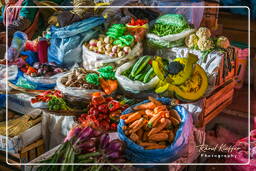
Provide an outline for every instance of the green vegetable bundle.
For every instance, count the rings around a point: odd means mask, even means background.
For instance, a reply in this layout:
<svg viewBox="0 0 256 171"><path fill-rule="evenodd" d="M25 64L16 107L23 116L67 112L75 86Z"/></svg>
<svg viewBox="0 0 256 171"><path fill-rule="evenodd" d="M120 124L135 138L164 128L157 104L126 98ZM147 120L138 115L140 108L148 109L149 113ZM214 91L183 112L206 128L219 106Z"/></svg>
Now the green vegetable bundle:
<svg viewBox="0 0 256 171"><path fill-rule="evenodd" d="M185 16L183 16L179 14L167 14L162 16L157 19L155 25L154 23L153 27L150 32L155 34L159 36L163 36L180 33L181 32L185 30L190 28L189 25L184 17Z"/></svg>
<svg viewBox="0 0 256 171"><path fill-rule="evenodd" d="M151 57L149 56L144 56L140 58L131 66L131 67L122 73L122 74L130 79L136 81L134 80L140 81L144 83L148 83L155 75L155 74L153 70L151 63L150 65Z"/></svg>
<svg viewBox="0 0 256 171"><path fill-rule="evenodd" d="M99 171L114 170L118 171L121 170L117 167L112 165L106 166L95 165L89 166L80 166L76 165L75 167L72 163L123 163L126 161L123 155L124 149L124 143L120 140L116 139L114 140L110 140L109 134L104 133L98 130L94 129L90 127L80 128L81 127L76 127L69 131L64 143L60 146L54 154L47 159L40 163L65 163L71 165L43 165L38 168L37 167L37 171L50 171L54 170L67 171L81 170L94 171Z"/></svg>

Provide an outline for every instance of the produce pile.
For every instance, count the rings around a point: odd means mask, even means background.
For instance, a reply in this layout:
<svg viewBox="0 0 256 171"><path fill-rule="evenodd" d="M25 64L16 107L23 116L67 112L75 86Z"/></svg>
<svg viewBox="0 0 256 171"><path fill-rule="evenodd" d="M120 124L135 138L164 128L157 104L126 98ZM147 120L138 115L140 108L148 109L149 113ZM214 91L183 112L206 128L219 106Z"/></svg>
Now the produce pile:
<svg viewBox="0 0 256 171"><path fill-rule="evenodd" d="M61 82L64 86L69 87L74 87L86 89L98 89L102 88L105 93L109 95L110 94L114 92L118 87L117 81L115 79L115 74L112 66L107 66L102 68L98 69L98 73L97 71L87 70L83 68L75 68L73 71L61 78Z"/></svg>
<svg viewBox="0 0 256 171"><path fill-rule="evenodd" d="M193 101L197 100L202 97L205 93L207 89L208 85L208 80L207 76L205 72L200 65L196 64L198 58L194 55L189 53L188 58L177 58L172 61L169 61L161 57L157 57L152 61L152 65L155 73L159 77L160 81L156 87L155 92L159 94L164 94L172 97L177 98L183 101Z"/></svg>
<svg viewBox="0 0 256 171"><path fill-rule="evenodd" d="M218 48L227 49L230 45L230 43L228 39L224 36L220 36L217 38L211 37L211 32L208 28L204 27L199 27L196 32L191 34L186 37L185 42L186 46L189 48L198 49L202 51L208 51L213 49L217 47Z"/></svg>
<svg viewBox="0 0 256 171"><path fill-rule="evenodd" d="M100 92L97 92L92 94L92 99L89 105L88 106L88 110L87 114L82 114L78 119L79 123L80 123L84 126L91 126L95 128L101 129L105 131L116 131L117 125L118 122L121 114L129 105L124 101L120 102L111 97L109 97L105 98Z"/></svg>
<svg viewBox="0 0 256 171"><path fill-rule="evenodd" d="M177 14L166 14L159 17L154 24L150 29L148 34L147 35L147 40L150 46L154 48L169 48L174 47L181 46L184 44L184 40L186 36L193 32L194 30L189 24L183 15Z"/></svg>
<svg viewBox="0 0 256 171"><path fill-rule="evenodd" d="M32 104L34 103L43 102L47 103L48 102L53 98L51 97L63 98L63 93L62 95L61 91L57 90L49 90L47 91L46 91L39 95L37 95L33 98L31 98L31 102Z"/></svg>
<svg viewBox="0 0 256 171"><path fill-rule="evenodd" d="M170 108L170 106L164 105L159 101L153 98L154 97L149 97L149 102L142 104L138 105L133 108L134 112L122 115L121 117L124 121L126 125L122 127L126 136L127 136L133 141L147 150L157 149L161 149L165 148L173 142L176 132L179 127L181 120L181 118L176 110Z"/></svg>
<svg viewBox="0 0 256 171"><path fill-rule="evenodd" d="M130 79L135 81L139 81L144 83L148 83L155 75L154 71L152 67L152 60L150 56L144 56L142 57L141 57L129 68L123 72L122 71L122 75L123 75Z"/></svg>
<svg viewBox="0 0 256 171"><path fill-rule="evenodd" d="M41 64L39 62L35 62L33 65L33 67L28 65L25 65L20 68L20 70L24 72L26 74L30 76L35 77L41 76L50 77L59 73L65 72L66 70L59 66L58 66L53 62L52 62Z"/></svg>
<svg viewBox="0 0 256 171"><path fill-rule="evenodd" d="M69 111L73 110L69 107L64 99L64 95L58 90L49 90L39 95L37 95L33 98L31 98L31 103L33 104L41 102L46 103L49 110L54 111Z"/></svg>
<svg viewBox="0 0 256 171"><path fill-rule="evenodd" d="M52 156L45 160L40 163L123 163L126 161L123 155L124 149L124 143L117 139L111 141L109 135L98 130L94 129L90 127L74 127L69 133L65 140L64 144L61 144L57 150ZM36 171L42 171L55 170L68 171L80 169L95 171L95 170L100 171L109 170L113 169L118 171L120 169L116 166L109 165L107 166L96 165L90 166L85 166L63 165L48 165L46 166L40 166Z"/></svg>
<svg viewBox="0 0 256 171"><path fill-rule="evenodd" d="M129 54L133 46L134 46L135 40L134 36L130 34L125 34L126 30L126 29L125 25L121 24L113 24L108 30L104 36L103 34L99 36L98 40L94 39L90 40L89 43L85 43L84 45L91 51L96 52L94 53L104 54L106 55L114 58L119 57L123 57L128 54Z"/></svg>

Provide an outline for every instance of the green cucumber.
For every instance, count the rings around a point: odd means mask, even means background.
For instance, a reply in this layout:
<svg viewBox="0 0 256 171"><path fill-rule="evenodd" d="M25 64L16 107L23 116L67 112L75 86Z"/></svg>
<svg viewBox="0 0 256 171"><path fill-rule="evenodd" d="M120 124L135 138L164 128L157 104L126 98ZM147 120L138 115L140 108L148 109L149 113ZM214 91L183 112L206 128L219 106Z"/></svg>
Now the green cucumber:
<svg viewBox="0 0 256 171"><path fill-rule="evenodd" d="M131 72L132 68L132 65L130 68L122 72L121 75L123 75L127 77L128 77L130 72Z"/></svg>
<svg viewBox="0 0 256 171"><path fill-rule="evenodd" d="M131 76L134 77L142 71L143 69L149 61L151 58L150 56L144 56L140 58L134 65L131 72Z"/></svg>
<svg viewBox="0 0 256 171"><path fill-rule="evenodd" d="M143 81L143 83L147 83L150 79L151 75L154 74L154 70L152 67L147 73L144 78Z"/></svg>
<svg viewBox="0 0 256 171"><path fill-rule="evenodd" d="M150 70L151 66L150 64L147 64L145 68L145 69L135 76L134 80L144 81L143 80L143 79L149 70Z"/></svg>

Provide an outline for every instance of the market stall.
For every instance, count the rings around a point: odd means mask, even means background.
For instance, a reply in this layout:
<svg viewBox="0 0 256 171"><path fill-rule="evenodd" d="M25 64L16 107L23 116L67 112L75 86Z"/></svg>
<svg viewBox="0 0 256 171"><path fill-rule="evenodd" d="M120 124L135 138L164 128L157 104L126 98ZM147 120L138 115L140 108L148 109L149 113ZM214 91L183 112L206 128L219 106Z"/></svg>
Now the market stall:
<svg viewBox="0 0 256 171"><path fill-rule="evenodd" d="M140 167L153 167L151 163L192 163L199 155L195 147L205 143L205 126L232 102L235 84L236 58L237 52L224 35L216 35L207 27L195 27L185 16L156 9L137 8L117 9L105 9L102 13L88 15L82 20L63 26L52 25L46 34L41 39L29 40L24 32L16 32L7 53L7 60L1 62L0 83L1 92L8 91L6 108L25 114L20 118L8 121L8 126L19 132L12 133L13 130L8 130L8 136L1 132L6 129L4 122L0 123L0 131L1 135L12 137L5 145L2 139L1 149L5 150L6 144L9 152L20 153L20 157L24 156L24 152L33 151L32 147L28 151L28 145L36 141L38 148L44 145L45 154L38 153L22 162L52 163L150 163ZM76 166L57 166L50 165L32 168L36 170L51 170L55 169L68 170L76 169ZM93 170L120 169L112 166L92 166L83 168ZM168 168L178 170L183 167L171 166ZM22 126L18 124L21 120L28 125ZM8 65L8 77L6 77L6 65Z"/></svg>

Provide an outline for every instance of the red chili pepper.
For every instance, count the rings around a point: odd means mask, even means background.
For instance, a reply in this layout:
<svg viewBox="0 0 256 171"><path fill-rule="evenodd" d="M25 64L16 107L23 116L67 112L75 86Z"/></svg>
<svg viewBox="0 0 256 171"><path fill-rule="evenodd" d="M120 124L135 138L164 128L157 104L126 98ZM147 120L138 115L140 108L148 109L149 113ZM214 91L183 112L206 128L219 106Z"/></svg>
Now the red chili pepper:
<svg viewBox="0 0 256 171"><path fill-rule="evenodd" d="M113 100L109 102L108 105L109 111L111 111L111 112L116 110L120 108L121 105L120 102L116 101L117 100Z"/></svg>
<svg viewBox="0 0 256 171"><path fill-rule="evenodd" d="M108 105L106 104L102 104L98 106L98 110L103 113L107 113L108 111Z"/></svg>

